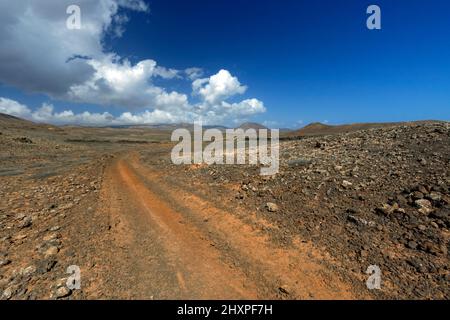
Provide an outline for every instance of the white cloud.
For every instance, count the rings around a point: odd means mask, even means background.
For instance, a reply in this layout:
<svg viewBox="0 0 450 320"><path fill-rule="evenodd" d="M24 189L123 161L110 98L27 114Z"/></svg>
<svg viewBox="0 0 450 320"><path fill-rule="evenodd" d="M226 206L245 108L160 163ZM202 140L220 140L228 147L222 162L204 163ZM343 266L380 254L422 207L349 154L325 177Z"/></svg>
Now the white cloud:
<svg viewBox="0 0 450 320"><path fill-rule="evenodd" d="M148 12L150 9L146 3L144 1L140 0L118 0L117 2L120 6L137 11Z"/></svg>
<svg viewBox="0 0 450 320"><path fill-rule="evenodd" d="M159 66L156 66L155 71L155 75L159 76L165 79L181 78L179 74L180 73L179 70L178 70L171 68L167 68Z"/></svg>
<svg viewBox="0 0 450 320"><path fill-rule="evenodd" d="M113 117L109 112L99 113L92 113L87 111L76 114L71 110L65 110L61 112L55 112L53 105L44 103L43 105L34 111L32 111L26 106L21 104L16 101L0 97L0 112L11 115L16 116L36 122L44 123L63 124L86 125L96 126L117 125L147 124L162 123L174 123L176 119L170 113L158 110L152 112L146 111L141 113L133 114L129 112L124 112L118 117Z"/></svg>
<svg viewBox="0 0 450 320"><path fill-rule="evenodd" d="M53 105L45 103L40 107L33 111L27 106L13 100L0 97L0 112L16 116L36 122L58 124L56 125L69 124L99 126L114 125L128 125L147 124L192 122L195 120L201 120L206 124L220 124L230 119L235 119L238 123L240 118L266 111L262 102L256 99L248 99L238 103L231 103L223 102L219 105L198 111L190 106L184 98L175 93L163 95L159 104L168 104L167 110L157 109L138 112L124 112L120 115L116 117L107 112L101 113L93 113L86 111L79 113L75 113L71 110L65 110L61 112L55 112ZM174 108L171 101L176 101L176 105L184 105L184 108Z"/></svg>
<svg viewBox="0 0 450 320"><path fill-rule="evenodd" d="M156 61L149 59L141 61L134 65L125 59L121 61L118 56L111 54L106 56L101 60L90 60L87 62L95 71L90 79L81 84L71 86L67 94L70 100L87 103L106 105L112 105L129 108L158 107L157 102L160 95L167 95L166 91L162 88L152 85L149 82L152 77L172 78L177 75L177 71L173 69L168 69L157 66Z"/></svg>
<svg viewBox="0 0 450 320"><path fill-rule="evenodd" d="M118 12L120 6L141 11L146 7L138 1L129 1L101 0L97 1L83 0L76 1L81 9L81 16L82 22L80 30L70 30L66 28L66 20L68 16L65 9L74 2L67 0L54 1L50 0L23 0L21 1L0 1L0 8L0 71L0 81L28 91L45 93L53 97L62 97L72 85L81 84L90 78L95 71L86 59L70 59L76 56L90 57L92 59L101 59L104 55L103 40L106 32L114 23L113 18Z"/></svg>
<svg viewBox="0 0 450 320"><path fill-rule="evenodd" d="M116 38L121 38L125 32L125 24L129 21L129 17L127 15L123 14L118 14L113 17L114 24L110 27L110 31L111 29L113 34Z"/></svg>
<svg viewBox="0 0 450 320"><path fill-rule="evenodd" d="M251 99L247 99L242 101L238 103L229 104L225 103L223 103L227 105L227 109L232 110L233 113L235 113L246 116L253 115L260 113L267 111L266 110L262 101L260 101L254 98Z"/></svg>
<svg viewBox="0 0 450 320"><path fill-rule="evenodd" d="M190 80L192 80L192 81L202 77L204 73L203 69L196 67L192 67L184 70L185 73Z"/></svg>
<svg viewBox="0 0 450 320"><path fill-rule="evenodd" d="M180 122L174 115L168 112L159 110L150 111L146 111L138 114L133 114L129 112L125 112L116 119L113 120L113 123L117 125L147 124L168 123L175 123Z"/></svg>
<svg viewBox="0 0 450 320"><path fill-rule="evenodd" d="M193 82L192 86L194 94L198 94L203 98L206 103L213 104L217 103L237 94L242 94L246 91L247 87L246 86L242 86L237 78L232 76L229 71L222 69L216 74L208 78L197 79Z"/></svg>
<svg viewBox="0 0 450 320"><path fill-rule="evenodd" d="M1 97L0 98L0 113L3 113L19 117L23 117L27 116L31 112L29 108L28 107L13 100Z"/></svg>
<svg viewBox="0 0 450 320"><path fill-rule="evenodd" d="M66 28L66 7L74 2L70 0L42 0L38 1L24 0L13 2L0 1L0 75L0 83L11 85L28 92L44 93L53 99L99 105L124 109L123 115L114 120L109 113L97 114L88 113L76 114L69 110L56 114L48 104L31 113L15 105L17 115L25 114L34 120L61 123L78 121L83 123L117 121L130 121L134 123L158 120L167 122L190 121L194 119L203 119L209 123L220 123L265 111L263 103L256 99L248 99L235 103L227 103L227 99L246 92L247 87L227 70L222 70L209 77L202 78L204 71L196 67L179 70L158 65L156 61L148 59L133 63L113 52L106 50L104 44L105 36L109 33L119 37L123 35L129 18L121 8L146 13L150 9L143 0L78 0L77 4L81 9L81 30L70 30ZM161 85L154 85L155 78L170 80L191 79L193 94L201 99L195 104L190 102L187 94L166 89ZM7 111L13 112L13 106L9 103ZM2 105L8 104L3 100Z"/></svg>

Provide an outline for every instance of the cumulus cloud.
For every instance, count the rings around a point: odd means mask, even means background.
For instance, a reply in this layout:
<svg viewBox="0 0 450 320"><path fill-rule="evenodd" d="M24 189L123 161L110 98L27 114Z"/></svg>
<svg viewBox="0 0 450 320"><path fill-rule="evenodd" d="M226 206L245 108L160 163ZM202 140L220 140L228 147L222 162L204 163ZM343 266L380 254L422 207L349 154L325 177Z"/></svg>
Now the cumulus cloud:
<svg viewBox="0 0 450 320"><path fill-rule="evenodd" d="M204 101L210 104L215 104L237 94L243 94L247 90L247 86L242 86L237 78L232 76L229 71L222 69L216 74L208 78L197 79L193 82L192 87L194 93L200 95Z"/></svg>
<svg viewBox="0 0 450 320"><path fill-rule="evenodd" d="M31 111L28 107L13 100L6 98L0 97L0 113L3 113L18 117L24 117L29 114L31 113Z"/></svg>
<svg viewBox="0 0 450 320"><path fill-rule="evenodd" d="M174 123L179 119L174 118L172 114L159 110L149 111L133 114L129 112L123 112L120 116L116 117L107 112L101 113L93 113L86 111L79 113L75 113L71 110L65 110L61 112L55 112L53 105L45 103L34 111L22 104L10 99L0 97L0 112L19 117L36 122L42 123L65 124L96 126L119 125L147 124L164 123Z"/></svg>
<svg viewBox="0 0 450 320"><path fill-rule="evenodd" d="M162 88L149 84L149 79L156 77L169 79L177 76L177 71L173 69L168 69L157 66L156 61L149 59L141 61L134 65L125 59L121 60L116 54L109 54L101 60L88 60L87 64L91 66L95 71L90 79L82 83L71 86L68 91L67 96L70 100L80 102L105 105L114 105L128 108L159 107L157 102L164 98L168 93Z"/></svg>
<svg viewBox="0 0 450 320"><path fill-rule="evenodd" d="M38 122L60 124L71 124L92 125L94 126L111 124L114 119L112 115L107 112L101 113L91 113L87 111L77 114L73 113L71 110L67 110L60 112L54 112L54 108L53 105L47 104L44 103L42 106L28 116L29 119Z"/></svg>
<svg viewBox="0 0 450 320"><path fill-rule="evenodd" d="M30 120L35 122L56 124L58 125L67 124L97 126L120 125L131 125L146 124L192 122L200 120L207 124L217 124L224 123L225 120L234 119L237 123L239 118L265 112L265 108L262 102L256 99L247 99L237 103L231 103L223 102L219 105L214 106L199 112L176 94L172 93L164 96L165 101L159 102L162 104L167 104L172 107L168 107L166 111L161 109L147 110L133 113L128 111L123 113L116 117L108 112L98 113L93 113L86 111L79 113L75 113L71 110L65 110L61 112L55 112L53 104L43 103L40 107L33 111L29 107L11 99L0 97L0 112ZM181 105L184 104L184 108L173 107L173 105ZM171 101L181 99L177 104L172 104Z"/></svg>
<svg viewBox="0 0 450 320"><path fill-rule="evenodd" d="M100 114L85 113L75 114L69 110L56 114L51 105L46 105L33 112L24 109L10 101L2 100L2 106L8 105L9 112L25 113L30 119L60 123L73 123L77 121L81 123L121 121L133 123L172 122L202 119L210 123L222 123L230 119L234 119L266 111L263 103L256 99L246 99L240 102L230 103L226 99L246 93L247 87L227 70L221 70L216 74L203 78L204 71L200 68L195 67L179 70L158 65L156 61L148 58L135 63L105 49L104 40L108 33L118 37L123 36L129 18L126 14L126 9L145 13L151 10L143 0L78 0L76 4L81 7L81 30L73 30L66 28L66 8L74 2L67 0L56 1L52 0L23 0L14 2L0 1L0 83L11 85L25 91L43 93L56 100L100 105L125 109L121 116L114 118L107 112ZM187 94L166 89L161 84L155 85L156 78L166 81L187 79L191 81L194 96L200 101L196 103L190 102Z"/></svg>
<svg viewBox="0 0 450 320"><path fill-rule="evenodd" d="M44 103L41 107L34 111L32 111L29 107L19 103L19 102L6 98L0 97L0 112L22 118L38 122L61 124L70 124L101 125L109 123L113 120L113 116L106 112L101 114L86 112L79 114L74 114L72 111L68 110L58 113L54 112L54 108L52 105Z"/></svg>
<svg viewBox="0 0 450 320"><path fill-rule="evenodd" d="M82 56L97 59L104 56L102 40L105 33L113 22L113 18L118 12L119 4L112 0L102 0L98 1L82 0L76 2L82 9L82 28L78 30L70 30L66 28L66 9L73 1L62 1L43 0L37 1L27 0L11 2L5 1L0 1L0 62L0 81L29 91L46 93L52 96L63 96L72 85L81 84L90 78L95 72L92 66L88 64L86 59L69 59L75 56ZM134 0L130 7L139 7ZM121 1L124 6L126 1Z"/></svg>
<svg viewBox="0 0 450 320"><path fill-rule="evenodd" d="M266 111L263 102L258 100L254 98L250 99L247 99L240 102L231 104L225 102L221 103L225 110L229 110L232 114L237 114L245 116L249 116L264 112Z"/></svg>

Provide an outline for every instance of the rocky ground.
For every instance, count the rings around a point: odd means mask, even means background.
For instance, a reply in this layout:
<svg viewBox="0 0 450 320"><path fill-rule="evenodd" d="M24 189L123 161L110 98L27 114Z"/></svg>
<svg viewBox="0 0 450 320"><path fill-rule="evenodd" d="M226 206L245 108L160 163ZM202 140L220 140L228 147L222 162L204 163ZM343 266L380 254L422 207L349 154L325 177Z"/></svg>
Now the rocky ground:
<svg viewBox="0 0 450 320"><path fill-rule="evenodd" d="M2 299L18 299L57 298L69 296L71 292L65 285L67 277L66 270L72 263L71 252L75 249L68 234L70 228L76 227L79 219L89 219L90 210L80 214L76 212L83 203L92 201L100 187L105 156L83 147L64 144L40 138L32 138L6 134L1 134L0 139L1 150L0 219L0 288Z"/></svg>
<svg viewBox="0 0 450 320"><path fill-rule="evenodd" d="M234 285L223 292L233 297L272 298L332 298L342 296L347 298L420 299L450 299L450 259L450 127L448 123L429 122L403 124L324 136L312 136L280 142L281 165L279 175L262 177L257 166L235 165L206 165L176 166L170 162L171 144L129 143L141 137L140 132L116 133L116 140L129 139L127 143L102 142L88 129L77 129L54 132L0 128L0 299L184 298L195 297L205 298L205 288L214 288L213 279ZM83 289L72 291L66 287L67 267L78 265L83 275ZM365 283L369 265L378 265L382 273L381 290L367 290ZM217 266L216 274L211 272L197 259L192 258L195 252L188 245L202 247L204 261ZM199 285L204 266L205 284ZM225 275L228 271L234 277L232 282ZM152 274L142 278L146 270L152 270ZM337 286L322 285L335 280ZM168 216L177 217L175 221L166 221ZM103 137L115 132L107 129ZM210 292L220 296L220 289Z"/></svg>
<svg viewBox="0 0 450 320"><path fill-rule="evenodd" d="M289 246L296 237L311 242L334 257L338 261L333 267L357 286L361 284L369 265L378 265L382 273L382 290L370 292L377 298L450 299L450 253L450 127L448 123L425 123L399 125L341 134L307 138L283 142L280 149L281 157L280 173L271 177L258 176L259 168L250 166L193 166L189 168L171 165L165 158L150 164L172 172L169 178L173 183L185 181L183 186L236 210L229 210L243 219L252 211L275 225L265 230L279 246Z"/></svg>

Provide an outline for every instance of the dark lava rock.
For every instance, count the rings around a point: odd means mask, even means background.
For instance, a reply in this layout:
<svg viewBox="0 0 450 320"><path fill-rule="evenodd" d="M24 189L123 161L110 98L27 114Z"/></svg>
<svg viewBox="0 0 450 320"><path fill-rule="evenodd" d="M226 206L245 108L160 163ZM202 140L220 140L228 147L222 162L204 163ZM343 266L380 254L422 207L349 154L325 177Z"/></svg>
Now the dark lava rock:
<svg viewBox="0 0 450 320"><path fill-rule="evenodd" d="M37 272L41 274L44 274L52 270L54 266L55 266L57 262L56 260L52 258L47 258L49 259L44 259L39 261L37 264Z"/></svg>

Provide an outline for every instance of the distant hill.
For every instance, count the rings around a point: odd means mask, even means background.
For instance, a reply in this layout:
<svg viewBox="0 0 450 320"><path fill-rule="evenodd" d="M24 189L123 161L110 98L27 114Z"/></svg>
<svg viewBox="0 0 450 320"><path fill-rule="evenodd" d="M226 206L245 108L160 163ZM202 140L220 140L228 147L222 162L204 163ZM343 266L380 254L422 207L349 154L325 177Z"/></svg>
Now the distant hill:
<svg viewBox="0 0 450 320"><path fill-rule="evenodd" d="M2 113L0 113L0 129L7 131L11 130L15 132L23 131L23 130L31 132L38 132L45 133L51 131L56 132L60 132L63 130L56 126L48 124L37 123L27 120L14 116Z"/></svg>
<svg viewBox="0 0 450 320"><path fill-rule="evenodd" d="M321 123L312 123L304 127L287 133L287 136L306 136L327 135L331 135L336 134L345 133L375 128L394 126L401 123L359 123L340 125L329 125Z"/></svg>
<svg viewBox="0 0 450 320"><path fill-rule="evenodd" d="M185 128L191 130L193 126L191 124L183 123L180 123L176 124L148 124L126 125L114 125L106 126L106 128L127 129L152 129L164 131L171 131L180 128Z"/></svg>
<svg viewBox="0 0 450 320"><path fill-rule="evenodd" d="M302 128L285 133L285 137L313 136L324 135L330 135L353 132L361 130L366 130L374 128L383 128L390 127L398 125L417 124L422 124L438 122L444 122L446 121L428 120L418 120L420 121L400 122L371 123L358 123L339 125L329 125L321 123L312 123Z"/></svg>
<svg viewBox="0 0 450 320"><path fill-rule="evenodd" d="M130 129L151 129L159 131L174 131L172 130L183 128L192 131L194 128L193 124L185 123L177 123L173 124L152 124L130 125L118 125L108 126L104 128ZM206 129L215 128L221 130L227 129L226 128L226 127L218 125L204 125L201 127L205 130Z"/></svg>
<svg viewBox="0 0 450 320"><path fill-rule="evenodd" d="M388 127L403 124L437 122L432 120L422 120L424 121L406 122L376 123L359 123L339 125L329 125L321 123L312 123L302 128L296 130L284 129L280 129L281 138L288 139L305 136L331 135L369 129L373 128ZM0 113L0 129L26 130L38 131L44 133L50 131L62 133L73 131L81 131L88 127L73 125L58 126L41 123L37 123L7 114ZM140 130L165 133L172 131L179 128L183 128L193 131L193 124L185 123L178 123L176 124L123 125L98 127L97 130L102 130L106 133L113 129L124 130ZM254 122L246 122L237 127L245 130L250 129L268 129L265 126ZM203 130L214 128L221 130L227 129L227 127L218 125L204 125Z"/></svg>
<svg viewBox="0 0 450 320"><path fill-rule="evenodd" d="M24 120L14 116L2 113L0 113L0 126L7 126L25 124L31 125L34 124L30 121Z"/></svg>
<svg viewBox="0 0 450 320"><path fill-rule="evenodd" d="M19 128L22 129L41 128L42 126L31 121L25 120L18 117L2 113L0 113L0 128L9 129L15 129Z"/></svg>
<svg viewBox="0 0 450 320"><path fill-rule="evenodd" d="M262 129L266 129L268 128L258 123L250 122L246 122L242 124L238 127L238 128L246 130L249 129L253 129L257 130Z"/></svg>

